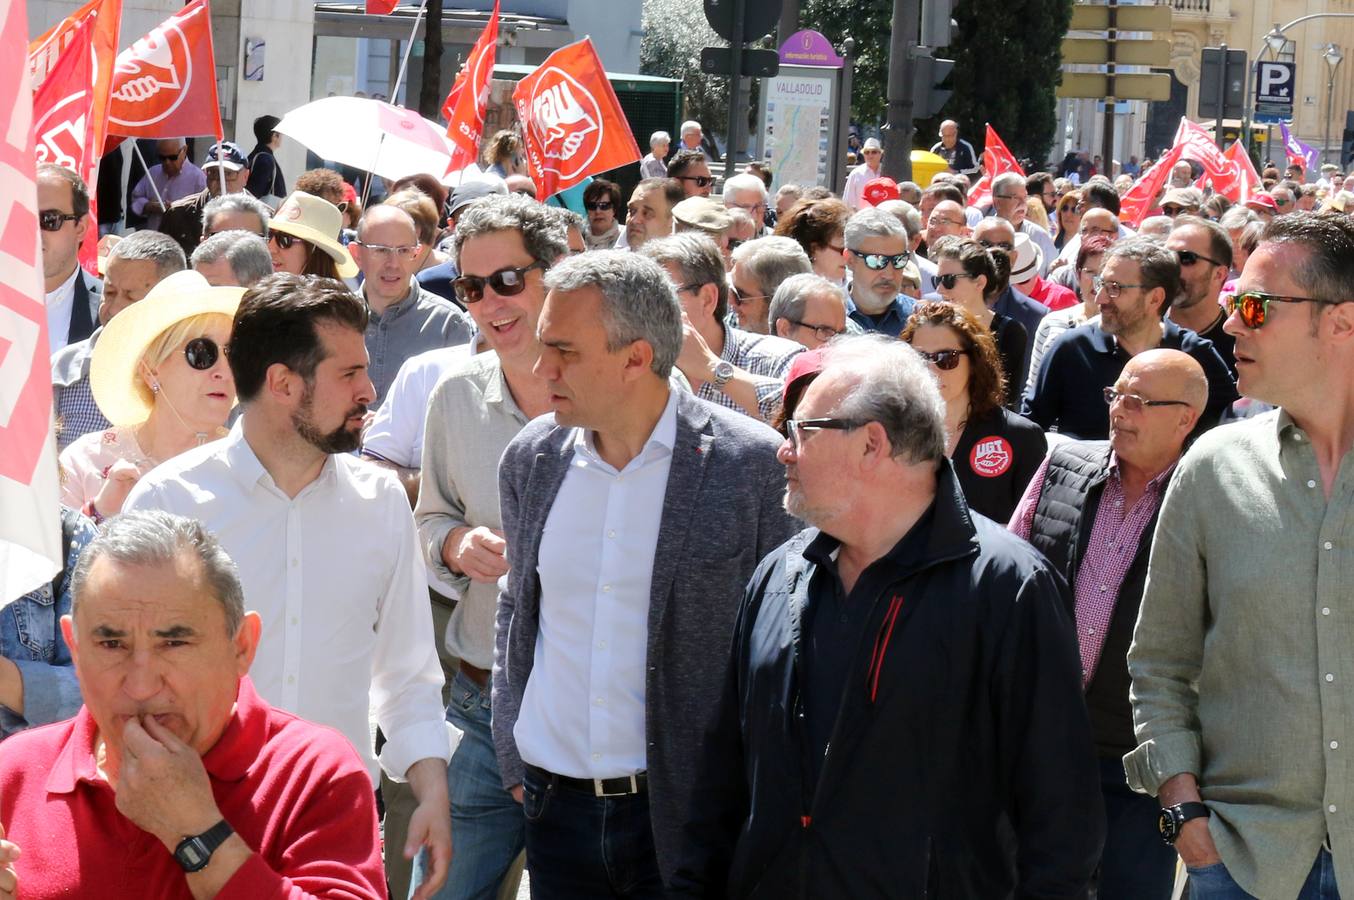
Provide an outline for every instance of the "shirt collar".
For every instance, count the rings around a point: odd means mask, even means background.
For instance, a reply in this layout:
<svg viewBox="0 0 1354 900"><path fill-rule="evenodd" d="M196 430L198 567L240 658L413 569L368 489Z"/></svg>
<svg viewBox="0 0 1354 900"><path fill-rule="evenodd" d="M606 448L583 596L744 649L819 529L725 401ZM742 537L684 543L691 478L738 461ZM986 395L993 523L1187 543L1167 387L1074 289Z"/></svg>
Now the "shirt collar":
<svg viewBox="0 0 1354 900"><path fill-rule="evenodd" d="M1148 482L1146 486L1147 491L1160 493L1168 482L1179 462L1179 456L1168 467ZM1111 449L1107 471L1107 475L1116 482L1121 482L1119 461L1116 453Z"/></svg>
<svg viewBox="0 0 1354 900"><path fill-rule="evenodd" d="M260 461L243 433L243 414L236 421L226 437L222 439L223 448L222 453L228 470L241 486L248 491L259 485L264 486L274 491L278 490L275 481ZM310 484L315 484L327 479L331 480L335 477L335 465L333 454L327 454L318 477Z"/></svg>
<svg viewBox="0 0 1354 900"><path fill-rule="evenodd" d="M71 274L62 284L52 291L46 294L47 298L63 298L68 294L73 294L75 281L80 275L81 271L81 267L77 264Z"/></svg>
<svg viewBox="0 0 1354 900"><path fill-rule="evenodd" d="M483 390L483 397L486 405L503 407L515 416L525 422L527 418L514 399L506 382L506 377L500 360L495 351L488 351L492 358L489 364L493 368Z"/></svg>
<svg viewBox="0 0 1354 900"><path fill-rule="evenodd" d="M368 305L370 317L378 320L383 319L393 319L397 318L413 308L420 293L420 289L415 278L411 276L409 280L407 292L400 300L387 306L383 312L378 313ZM366 300L364 287L364 300Z"/></svg>
<svg viewBox="0 0 1354 900"><path fill-rule="evenodd" d="M201 759L210 778L219 781L239 781L257 758L267 738L269 706L258 697L249 678L245 676L238 681L236 701L228 725L218 740ZM73 792L80 782L100 784L106 783L98 771L95 749L98 732L97 725L87 707L82 705L74 720L74 726L52 766L46 786L49 793L64 794Z"/></svg>
<svg viewBox="0 0 1354 900"><path fill-rule="evenodd" d="M677 434L677 397L675 392L669 390L669 395L664 410L640 453L626 465L625 470L634 470L647 463L664 455L671 455L674 448ZM577 428L573 441L575 452L595 463L612 468L600 456L595 447L595 432L589 429Z"/></svg>

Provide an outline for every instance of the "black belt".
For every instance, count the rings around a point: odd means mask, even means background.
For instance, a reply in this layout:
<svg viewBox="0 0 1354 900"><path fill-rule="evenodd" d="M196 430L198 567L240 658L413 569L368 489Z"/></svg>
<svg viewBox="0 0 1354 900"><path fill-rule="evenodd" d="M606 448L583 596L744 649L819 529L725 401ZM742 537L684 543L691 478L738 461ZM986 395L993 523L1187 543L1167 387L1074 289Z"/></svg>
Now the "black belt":
<svg viewBox="0 0 1354 900"><path fill-rule="evenodd" d="M599 798L638 795L647 792L647 772L640 772L633 775L602 779L583 779L552 773L531 764L525 764L525 769L548 784L592 795Z"/></svg>

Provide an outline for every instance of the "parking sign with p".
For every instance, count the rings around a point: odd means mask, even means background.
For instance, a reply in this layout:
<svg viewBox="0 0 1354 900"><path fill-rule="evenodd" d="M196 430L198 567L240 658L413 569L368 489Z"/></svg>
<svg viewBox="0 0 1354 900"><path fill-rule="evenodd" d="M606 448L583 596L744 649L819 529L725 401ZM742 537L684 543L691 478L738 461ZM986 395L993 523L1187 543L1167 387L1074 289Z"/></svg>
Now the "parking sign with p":
<svg viewBox="0 0 1354 900"><path fill-rule="evenodd" d="M1255 118L1257 122L1275 122L1291 120L1293 114L1293 98L1295 83L1295 64L1291 62L1262 61L1257 63L1256 80Z"/></svg>

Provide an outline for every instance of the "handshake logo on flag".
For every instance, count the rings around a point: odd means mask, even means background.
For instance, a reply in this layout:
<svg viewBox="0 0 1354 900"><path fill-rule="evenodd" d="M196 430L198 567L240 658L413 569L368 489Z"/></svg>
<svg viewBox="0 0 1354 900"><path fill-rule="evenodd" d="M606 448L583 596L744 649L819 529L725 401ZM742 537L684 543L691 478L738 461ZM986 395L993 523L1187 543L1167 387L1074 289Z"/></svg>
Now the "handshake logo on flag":
<svg viewBox="0 0 1354 900"><path fill-rule="evenodd" d="M600 116L596 99L566 73L553 68L544 73L532 102L535 120L545 132L544 153L547 159L555 159L567 164L586 150L592 151L578 163L585 166L600 146L598 121Z"/></svg>

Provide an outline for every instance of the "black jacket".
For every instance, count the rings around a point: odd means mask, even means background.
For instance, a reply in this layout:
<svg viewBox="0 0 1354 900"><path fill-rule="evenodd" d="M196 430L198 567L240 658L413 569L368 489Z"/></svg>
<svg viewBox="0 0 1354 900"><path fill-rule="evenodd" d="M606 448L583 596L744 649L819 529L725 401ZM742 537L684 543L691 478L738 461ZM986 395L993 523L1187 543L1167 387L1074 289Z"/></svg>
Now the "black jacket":
<svg viewBox="0 0 1354 900"><path fill-rule="evenodd" d="M729 672L697 780L679 868L671 884L673 896L757 898L1067 898L1083 897L1099 856L1104 830L1097 768L1080 683L1076 643L1065 612L1065 583L1030 546L983 517L971 517L948 462L942 468L924 561L902 568L874 605L858 646L820 778L810 793L800 717L800 623L814 570L803 551L819 532L805 530L762 561L739 611ZM886 639L886 619L896 596L904 598ZM882 641L885 649L876 673L872 658Z"/></svg>
<svg viewBox="0 0 1354 900"><path fill-rule="evenodd" d="M1086 553L1109 472L1110 446L1107 441L1083 442L1068 441L1057 445L1050 454L1031 529L1030 541L1072 585ZM1118 593L1096 670L1085 692L1097 752L1102 758L1118 759L1136 748L1129 694L1130 682L1127 660L1145 584L1150 550L1160 507L1143 531ZM1067 613L1075 620L1075 597L1069 591Z"/></svg>
<svg viewBox="0 0 1354 900"><path fill-rule="evenodd" d="M952 460L959 483L970 509L1003 524L1009 520L1030 481L1039 468L1047 452L1047 440L1043 431L1038 425L1005 409L998 408L985 415L970 418L956 445Z"/></svg>

